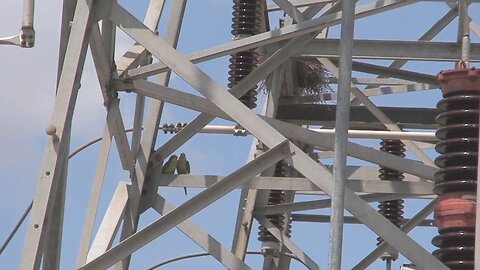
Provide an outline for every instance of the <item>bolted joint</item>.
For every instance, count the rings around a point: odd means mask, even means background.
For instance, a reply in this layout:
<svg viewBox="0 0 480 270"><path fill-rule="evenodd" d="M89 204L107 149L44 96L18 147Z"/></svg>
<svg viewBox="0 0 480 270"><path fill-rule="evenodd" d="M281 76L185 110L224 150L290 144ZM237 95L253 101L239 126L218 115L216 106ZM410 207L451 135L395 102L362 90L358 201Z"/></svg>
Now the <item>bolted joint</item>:
<svg viewBox="0 0 480 270"><path fill-rule="evenodd" d="M268 256L279 257L280 255L280 244L277 242L272 242L268 241L270 242L264 242L262 243L261 252L263 256Z"/></svg>
<svg viewBox="0 0 480 270"><path fill-rule="evenodd" d="M240 136L244 137L247 136L247 132L244 128L239 125L235 125L234 129L233 130L233 135L236 136Z"/></svg>
<svg viewBox="0 0 480 270"><path fill-rule="evenodd" d="M34 47L35 43L35 32L33 28L31 27L22 27L21 32L20 30L19 37L20 47L25 48L30 48Z"/></svg>
<svg viewBox="0 0 480 270"><path fill-rule="evenodd" d="M118 91L120 91L131 92L134 87L133 80L127 78L125 79L112 79L111 86Z"/></svg>

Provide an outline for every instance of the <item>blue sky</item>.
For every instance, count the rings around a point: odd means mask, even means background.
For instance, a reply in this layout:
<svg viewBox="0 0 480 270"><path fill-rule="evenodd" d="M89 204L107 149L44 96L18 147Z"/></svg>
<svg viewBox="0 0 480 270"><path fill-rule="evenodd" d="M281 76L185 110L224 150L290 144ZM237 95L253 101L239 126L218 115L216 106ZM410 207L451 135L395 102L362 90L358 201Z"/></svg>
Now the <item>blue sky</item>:
<svg viewBox="0 0 480 270"><path fill-rule="evenodd" d="M0 46L2 88L0 92L0 122L2 133L0 159L3 176L0 180L0 241L5 238L33 196L46 137L44 130L50 118L54 100L59 27L61 8L59 1L45 0L37 2L36 13L36 25L37 41L34 49L23 49L6 46ZM444 3L425 2L357 21L355 34L357 38L415 40L448 10ZM94 145L70 160L62 265L62 269L72 269L75 261L88 195L97 157L98 147ZM191 52L229 41L230 37L231 0L205 0L188 2L179 43L179 52ZM246 161L251 142L251 137L244 138L220 135L198 135L177 151L188 153L194 174L213 174L226 175L242 165ZM92 63L88 58L73 123L72 149L90 139L101 135L105 113ZM238 201L239 191L234 191L192 218L226 246L230 248ZM144 269L164 259L188 253L202 251L177 230L173 229L134 254L132 262L133 269ZM328 224L297 223L293 224L293 240L323 267L327 267ZM344 269L354 265L375 247L376 236L363 226L345 225ZM387 97L374 97L375 101L382 105L434 107L440 96L439 89ZM18 31L21 19L21 1L6 0L0 4L0 37L11 35ZM118 181L127 179L127 174L121 171L115 149L112 149L100 212L103 213ZM25 226L23 226L0 258L2 269L17 269L23 245ZM199 65L203 70L222 84L226 86L228 58L224 57ZM175 106L167 105L161 123L189 122L198 114ZM210 269L223 269L221 265L210 258L198 258L173 264L160 269L194 269L200 266ZM407 68L433 74L452 67L451 63L425 63L416 61L406 65ZM121 94L121 108L124 113L126 126L132 126L134 99L132 94ZM160 193L177 205L197 192L192 189L186 198L181 189L160 189ZM435 229L416 229L410 234L431 251L430 238L437 233ZM148 1L120 1L138 17L143 18ZM457 26L455 21L435 40L448 41L455 40ZM177 76L173 76L170 86L190 92L196 92ZM122 53L132 42L128 37L119 33L117 53ZM147 225L159 216L150 209L142 218L140 227ZM406 212L409 217L426 202L408 202ZM249 256L246 260L258 269L262 261L261 256ZM259 244L256 240L257 230L253 228L250 249L259 250ZM167 140L171 136L159 133L158 144ZM338 37L339 27L333 27L330 32L333 37ZM371 269L383 269L383 263L377 262ZM299 263L292 263L292 269L305 269ZM478 14L478 6L473 6L469 14ZM164 32L165 20L161 20L160 35ZM311 196L298 196L299 200L313 199ZM259 107L266 96L259 94ZM325 213L325 211L310 211L310 213ZM276 26L277 20L273 20L271 25ZM473 42L478 42L478 37L473 37ZM407 263L405 259L401 257L400 262Z"/></svg>

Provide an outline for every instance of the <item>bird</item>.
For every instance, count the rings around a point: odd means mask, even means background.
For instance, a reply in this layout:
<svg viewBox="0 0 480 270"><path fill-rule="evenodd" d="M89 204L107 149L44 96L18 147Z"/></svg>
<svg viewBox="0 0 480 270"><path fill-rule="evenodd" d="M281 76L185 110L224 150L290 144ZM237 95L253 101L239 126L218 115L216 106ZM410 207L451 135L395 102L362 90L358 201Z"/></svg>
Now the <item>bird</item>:
<svg viewBox="0 0 480 270"><path fill-rule="evenodd" d="M178 158L176 155L172 155L169 159L165 164L162 169L162 174L174 174L177 167L177 162Z"/></svg>
<svg viewBox="0 0 480 270"><path fill-rule="evenodd" d="M189 162L186 158L186 157L185 153L181 153L177 163L177 173L180 174L190 174L190 166ZM187 195L187 190L185 186L184 189L185 195Z"/></svg>

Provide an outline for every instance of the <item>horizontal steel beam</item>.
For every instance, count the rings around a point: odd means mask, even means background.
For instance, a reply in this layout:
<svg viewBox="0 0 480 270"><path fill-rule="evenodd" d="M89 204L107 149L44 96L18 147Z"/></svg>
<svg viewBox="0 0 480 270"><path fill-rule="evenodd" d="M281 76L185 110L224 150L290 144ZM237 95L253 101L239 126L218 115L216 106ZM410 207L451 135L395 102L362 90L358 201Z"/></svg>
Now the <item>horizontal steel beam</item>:
<svg viewBox="0 0 480 270"><path fill-rule="evenodd" d="M303 211L317 209L329 208L331 205L331 199L324 199L320 200L306 201L298 202L286 203L275 205L270 205L262 207L255 209L254 214L257 215L264 215L281 214L293 212ZM394 200L406 198L413 198L412 197L400 194L364 194L358 196L366 202L376 202L386 200ZM422 196L421 199L429 199L433 196ZM420 198L419 196L414 198Z"/></svg>
<svg viewBox="0 0 480 270"><path fill-rule="evenodd" d="M435 85L439 85L439 84L434 75L416 72L404 70L372 64L356 61L352 61L352 70L356 71L389 77L401 79L408 80L416 82L430 84ZM332 59L332 62L338 67L338 59Z"/></svg>
<svg viewBox="0 0 480 270"><path fill-rule="evenodd" d="M429 181L382 181L374 178L369 180L352 179L348 180L347 185L352 191L362 193L381 193L385 194L392 193L410 195L416 195L420 196L433 194L433 182ZM284 177L255 177L248 183L237 188L241 188L269 190L315 191L322 191L306 178ZM159 169L154 169L151 176L158 186L200 188L207 188L220 181L224 178L223 176L211 175L162 175Z"/></svg>
<svg viewBox="0 0 480 270"><path fill-rule="evenodd" d="M353 58L363 59L390 59L411 60L434 61L458 61L461 56L461 45L456 42L413 41L385 40L360 40L356 39L352 50ZM339 53L340 39L315 39L298 51L298 55L320 57L328 57L339 58ZM470 50L471 62L480 61L480 43L472 43ZM282 43L270 45L275 48L282 45Z"/></svg>
<svg viewBox="0 0 480 270"><path fill-rule="evenodd" d="M289 0L293 6L298 7L304 7L308 6L313 5L332 3L338 2L340 0ZM275 3L271 3L267 5L267 9L269 12L276 11L281 11L282 9Z"/></svg>
<svg viewBox="0 0 480 270"><path fill-rule="evenodd" d="M394 86L390 86L374 88L364 89L363 92L366 96L373 96L378 95L393 94L404 93L418 91L430 90L439 88L438 85L434 84L416 83L412 83L414 84L409 84Z"/></svg>
<svg viewBox="0 0 480 270"><path fill-rule="evenodd" d="M395 85L390 85L379 87L365 89L362 91L365 95L369 97L379 95L394 94L411 92L438 89L438 85L427 84L423 83L407 83L409 84ZM279 99L279 104L309 104L313 103L318 104L320 99L323 101L336 100L337 96L336 92L326 92L321 94L320 98L318 95L292 96L285 96ZM329 79L329 83L333 83L336 81ZM354 83L358 85L363 83Z"/></svg>
<svg viewBox="0 0 480 270"><path fill-rule="evenodd" d="M336 108L334 105L318 104L286 104L284 105L279 105L278 109L277 118L286 121L301 124L334 124ZM439 127L434 121L439 112L434 108L381 107L379 107L393 122L398 123L399 126L413 128L415 127L424 129L429 128L435 129ZM351 106L350 111L350 122L353 124L381 124L378 120L368 109L363 106Z"/></svg>
<svg viewBox="0 0 480 270"><path fill-rule="evenodd" d="M409 84L413 81L397 79L385 78L379 78L359 77L352 77L352 83L358 85L368 85L372 86L377 85L377 86L384 85L400 85ZM332 77L328 77L327 80L330 84L338 84L338 78L337 78L333 76Z"/></svg>
<svg viewBox="0 0 480 270"><path fill-rule="evenodd" d="M310 222L329 223L330 221L330 216L326 215L301 214L291 214L291 217L292 221L301 222ZM352 216L345 216L344 219L344 224L362 224L358 219ZM417 226L424 227L435 227L433 219L426 219L418 224ZM404 222L407 222L411 219L404 219Z"/></svg>

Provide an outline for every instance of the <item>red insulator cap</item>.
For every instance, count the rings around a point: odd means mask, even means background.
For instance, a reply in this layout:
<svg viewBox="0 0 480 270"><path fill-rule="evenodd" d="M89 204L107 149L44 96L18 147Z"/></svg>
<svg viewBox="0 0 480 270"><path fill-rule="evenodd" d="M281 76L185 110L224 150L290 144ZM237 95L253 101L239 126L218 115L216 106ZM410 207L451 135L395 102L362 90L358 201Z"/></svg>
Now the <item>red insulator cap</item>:
<svg viewBox="0 0 480 270"><path fill-rule="evenodd" d="M439 230L448 228L457 227L475 227L476 215L476 193L458 192L456 193L452 193L441 195L438 203L435 208L434 214L435 222Z"/></svg>
<svg viewBox="0 0 480 270"><path fill-rule="evenodd" d="M470 68L463 68L447 70L442 71L437 75L437 79L440 83L441 90L444 96L448 96L450 93L460 91L480 91L480 71L474 67Z"/></svg>

